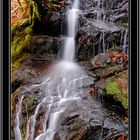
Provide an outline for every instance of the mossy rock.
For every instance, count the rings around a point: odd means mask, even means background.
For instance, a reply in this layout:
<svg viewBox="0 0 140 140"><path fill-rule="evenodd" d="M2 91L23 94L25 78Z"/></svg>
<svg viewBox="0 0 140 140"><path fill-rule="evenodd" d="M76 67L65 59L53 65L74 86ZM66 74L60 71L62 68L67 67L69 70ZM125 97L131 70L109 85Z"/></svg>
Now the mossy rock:
<svg viewBox="0 0 140 140"><path fill-rule="evenodd" d="M23 53L20 57L15 60L12 60L12 68L18 68L22 65L28 60L26 59L28 59L32 56L28 53Z"/></svg>
<svg viewBox="0 0 140 140"><path fill-rule="evenodd" d="M106 93L114 96L117 101L120 101L125 109L128 109L128 70L126 70L124 71L119 74L118 74L115 76L108 78L105 80L106 86L105 88L107 92Z"/></svg>
<svg viewBox="0 0 140 140"><path fill-rule="evenodd" d="M123 67L120 63L120 65L110 66L103 68L99 68L93 72L97 75L96 76L100 77L105 78L111 75L115 75L113 74L118 73L121 71L123 71Z"/></svg>

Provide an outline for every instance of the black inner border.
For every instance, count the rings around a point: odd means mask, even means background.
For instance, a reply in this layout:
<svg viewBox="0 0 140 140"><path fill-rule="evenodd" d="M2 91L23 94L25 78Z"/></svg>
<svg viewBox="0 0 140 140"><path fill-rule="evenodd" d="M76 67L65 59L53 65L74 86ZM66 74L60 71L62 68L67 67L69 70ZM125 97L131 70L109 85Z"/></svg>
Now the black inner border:
<svg viewBox="0 0 140 140"><path fill-rule="evenodd" d="M10 126L9 128L10 124L10 120L9 119L10 115L9 108L10 110L9 97L10 99L9 94L10 96L9 91L9 83L10 85L9 77L10 73L9 72L10 67L9 66L10 62L9 61L10 54L9 52L10 48L9 41L10 43L9 38L9 26L10 28L9 21L9 11L10 13L9 8L9 3L12 1L10 0L3 0L3 94L2 92L3 96L3 121L2 119L3 123L3 140L8 140L9 138Z"/></svg>
<svg viewBox="0 0 140 140"><path fill-rule="evenodd" d="M130 125L131 123L130 130L132 130L128 133L132 133L130 135L130 139L132 140L136 140L137 138L138 133L137 128L138 123L137 120L138 113L137 110L138 109L137 102L138 97L137 96L137 87L138 89L137 80L138 76L137 73L138 65L137 67L138 62L137 57L138 53L136 52L138 52L137 47L138 44L137 43L138 39L137 41L137 31L138 33L137 25L138 21L137 16L138 12L137 14L137 7L138 1L131 1L131 4L129 4L131 11L130 10L131 14L131 22L129 23L131 30L130 35L131 33L131 49L129 50L131 54L130 58L131 63L130 72L129 74L130 78L131 81L129 81L131 84L129 88L130 90L131 88L130 93L130 97L132 97L128 100L130 100L130 105L129 103L130 109L129 116L131 116L131 120Z"/></svg>

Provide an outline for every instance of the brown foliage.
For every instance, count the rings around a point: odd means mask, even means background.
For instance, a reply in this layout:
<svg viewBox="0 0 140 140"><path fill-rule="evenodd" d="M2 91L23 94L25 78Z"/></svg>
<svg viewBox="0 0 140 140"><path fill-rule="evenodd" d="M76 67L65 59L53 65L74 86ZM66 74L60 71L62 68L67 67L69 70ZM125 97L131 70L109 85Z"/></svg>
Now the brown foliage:
<svg viewBox="0 0 140 140"><path fill-rule="evenodd" d="M119 52L120 51L110 51L109 50L108 55L111 59L112 63L114 63L118 62L126 64L128 61L128 54Z"/></svg>

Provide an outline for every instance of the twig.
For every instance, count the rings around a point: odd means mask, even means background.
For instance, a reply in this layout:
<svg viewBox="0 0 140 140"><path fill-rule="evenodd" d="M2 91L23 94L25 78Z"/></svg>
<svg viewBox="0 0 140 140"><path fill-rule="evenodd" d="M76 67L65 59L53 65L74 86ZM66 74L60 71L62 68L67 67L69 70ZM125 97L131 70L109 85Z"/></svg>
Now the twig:
<svg viewBox="0 0 140 140"><path fill-rule="evenodd" d="M19 6L18 6L12 11L10 12L13 13L17 10L18 10Z"/></svg>
<svg viewBox="0 0 140 140"><path fill-rule="evenodd" d="M124 134L122 133L118 134L116 134L111 137L111 138L115 138Z"/></svg>
<svg viewBox="0 0 140 140"><path fill-rule="evenodd" d="M26 110L27 122L28 124L28 107L26 102Z"/></svg>
<svg viewBox="0 0 140 140"><path fill-rule="evenodd" d="M102 140L106 140L110 137L112 137L112 135L116 135L117 133L117 131L113 132L111 132Z"/></svg>

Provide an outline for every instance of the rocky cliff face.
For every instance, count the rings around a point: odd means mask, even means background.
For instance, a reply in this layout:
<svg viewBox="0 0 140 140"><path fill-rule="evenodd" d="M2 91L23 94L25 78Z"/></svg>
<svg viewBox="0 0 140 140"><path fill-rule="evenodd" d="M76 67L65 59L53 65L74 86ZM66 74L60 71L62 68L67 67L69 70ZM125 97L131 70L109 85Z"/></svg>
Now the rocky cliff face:
<svg viewBox="0 0 140 140"><path fill-rule="evenodd" d="M77 42L77 56L78 60L89 60L96 55L100 53L105 52L110 49L116 47L120 49L121 50L123 50L124 42L125 44L125 52L127 52L128 44L128 1L126 0L117 0L113 1L109 0L81 0L80 2L79 21L79 25L77 34L75 38L76 38ZM53 13L50 17L50 18L45 20L45 15L44 18L44 26L46 26L43 32L43 34L56 37L65 36L67 31L66 30L66 10L67 12L71 5L71 1L65 1L65 6L63 7L59 10Z"/></svg>

